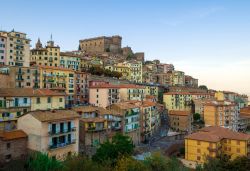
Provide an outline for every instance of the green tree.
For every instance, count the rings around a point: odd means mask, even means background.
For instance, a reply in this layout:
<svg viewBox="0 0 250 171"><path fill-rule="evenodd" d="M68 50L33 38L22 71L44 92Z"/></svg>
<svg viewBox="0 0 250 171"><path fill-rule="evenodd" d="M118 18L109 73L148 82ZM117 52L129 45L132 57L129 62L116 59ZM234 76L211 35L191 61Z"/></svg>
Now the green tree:
<svg viewBox="0 0 250 171"><path fill-rule="evenodd" d="M90 159L85 156L79 155L75 155L68 157L64 162L64 166L65 166L63 170L66 171L97 171L95 170L104 171L110 171L110 167L107 165L102 165L94 162Z"/></svg>
<svg viewBox="0 0 250 171"><path fill-rule="evenodd" d="M94 161L103 163L110 160L113 165L117 160L119 156L128 156L132 154L134 149L134 146L130 137L122 135L123 134L117 133L114 137L113 135L112 141L107 141L100 145L100 147L98 148L96 153L92 158Z"/></svg>
<svg viewBox="0 0 250 171"><path fill-rule="evenodd" d="M27 167L28 165L29 170L36 171L61 171L63 168L63 164L59 161L55 159L50 157L46 154L39 152L37 152L30 156L27 162Z"/></svg>
<svg viewBox="0 0 250 171"><path fill-rule="evenodd" d="M200 114L198 113L194 113L193 116L194 121L199 121L200 119Z"/></svg>
<svg viewBox="0 0 250 171"><path fill-rule="evenodd" d="M199 89L205 90L208 90L207 86L205 85L201 85L200 84Z"/></svg>
<svg viewBox="0 0 250 171"><path fill-rule="evenodd" d="M116 166L114 167L114 171L150 171L150 170L145 164L140 161L136 160L131 157L128 157L122 156L117 162Z"/></svg>

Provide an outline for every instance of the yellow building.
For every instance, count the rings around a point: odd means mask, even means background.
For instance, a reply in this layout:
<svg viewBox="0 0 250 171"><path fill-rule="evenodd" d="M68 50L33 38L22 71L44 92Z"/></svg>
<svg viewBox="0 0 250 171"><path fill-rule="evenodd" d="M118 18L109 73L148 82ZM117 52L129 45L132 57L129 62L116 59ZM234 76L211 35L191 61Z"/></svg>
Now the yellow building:
<svg viewBox="0 0 250 171"><path fill-rule="evenodd" d="M226 128L218 127L206 127L195 133L189 135L185 137L185 159L187 160L194 161L199 163L203 163L206 162L206 158L207 156L214 157L221 155L219 154L224 154L230 156L232 160L239 156L245 156L249 157L250 155L250 135L242 133L234 132Z"/></svg>
<svg viewBox="0 0 250 171"><path fill-rule="evenodd" d="M179 110L184 111L188 110L189 111L191 110L192 98L192 94L187 92L167 92L169 93L164 93L163 97L163 101L165 105L165 107L169 110Z"/></svg>
<svg viewBox="0 0 250 171"><path fill-rule="evenodd" d="M122 79L124 79L137 83L141 83L142 81L142 62L138 61L131 61L129 62L128 61L121 63L117 63L113 65L111 65L105 66L105 69L107 69L111 71L115 71L121 73L122 75Z"/></svg>
<svg viewBox="0 0 250 171"><path fill-rule="evenodd" d="M47 46L43 47L40 41L40 39L39 38L36 44L36 48L32 49L31 52L31 62L30 60L31 65L46 66L50 66L59 67L60 65L60 47L54 45L54 41L51 40L47 42Z"/></svg>
<svg viewBox="0 0 250 171"><path fill-rule="evenodd" d="M41 66L40 69L40 87L54 90L58 90L64 92L66 92L66 104L69 105L70 105L74 103L74 95L75 77L75 73L73 70L62 68L45 66Z"/></svg>
<svg viewBox="0 0 250 171"><path fill-rule="evenodd" d="M227 101L215 101L215 100L204 104L204 121L206 126L220 126L228 128L233 130L237 130L238 122L238 118L239 114L238 107L237 105L231 102Z"/></svg>
<svg viewBox="0 0 250 171"><path fill-rule="evenodd" d="M145 85L145 96L148 95L150 95L156 97L156 99L158 99L159 91L159 87L154 85Z"/></svg>
<svg viewBox="0 0 250 171"><path fill-rule="evenodd" d="M3 88L1 89L0 90L0 130L8 130L15 129L16 125L17 117L21 116L29 111L39 110L56 109L61 109L65 108L65 93L54 92L54 91L47 89L42 89L20 88Z"/></svg>

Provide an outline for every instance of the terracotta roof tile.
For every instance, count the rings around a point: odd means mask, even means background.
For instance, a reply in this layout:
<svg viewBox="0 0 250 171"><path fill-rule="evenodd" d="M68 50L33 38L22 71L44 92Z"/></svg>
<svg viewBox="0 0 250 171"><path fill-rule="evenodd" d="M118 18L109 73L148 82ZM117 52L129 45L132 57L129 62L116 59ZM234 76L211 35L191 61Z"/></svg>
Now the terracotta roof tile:
<svg viewBox="0 0 250 171"><path fill-rule="evenodd" d="M169 112L169 115L175 115L186 116L191 115L191 111L187 111L173 110L169 110L168 114Z"/></svg>
<svg viewBox="0 0 250 171"><path fill-rule="evenodd" d="M217 142L221 140L221 139L225 139L242 140L248 140L250 139L250 135L248 134L241 133L232 131L226 128L221 127L217 126L210 126L212 127L207 127L203 128L198 132L191 134L185 137L187 139L192 139L204 141L213 142Z"/></svg>
<svg viewBox="0 0 250 171"><path fill-rule="evenodd" d="M75 111L69 110L41 110L37 111L32 111L20 116L20 117L24 116L28 114L32 115L33 117L42 122L47 122L63 120L67 120L71 119L80 118L79 113L78 115Z"/></svg>
<svg viewBox="0 0 250 171"><path fill-rule="evenodd" d="M40 89L24 88L0 88L0 97L33 97L50 96L65 96L65 93L53 91L49 89Z"/></svg>
<svg viewBox="0 0 250 171"><path fill-rule="evenodd" d="M14 130L12 131L0 131L0 139L3 138L1 139L5 141L12 140L22 138L26 138L27 136L27 135L24 131L20 130Z"/></svg>

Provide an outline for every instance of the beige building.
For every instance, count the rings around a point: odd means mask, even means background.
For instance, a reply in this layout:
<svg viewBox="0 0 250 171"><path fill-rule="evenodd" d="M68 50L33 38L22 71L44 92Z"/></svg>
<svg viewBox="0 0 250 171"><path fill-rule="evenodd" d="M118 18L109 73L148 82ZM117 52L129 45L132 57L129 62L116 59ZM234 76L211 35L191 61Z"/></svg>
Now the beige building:
<svg viewBox="0 0 250 171"><path fill-rule="evenodd" d="M1 87L3 88L40 88L39 82L40 82L39 72L39 68L37 67L27 67L9 66L4 66L0 68L0 72L4 74L5 75L6 85L4 86Z"/></svg>
<svg viewBox="0 0 250 171"><path fill-rule="evenodd" d="M56 109L64 109L65 107L65 93L56 92L48 89L42 89L20 88L0 88L0 130L11 130L16 128L16 124L17 118L18 117L28 112L29 111L39 110Z"/></svg>
<svg viewBox="0 0 250 171"><path fill-rule="evenodd" d="M63 160L66 157L73 154L78 154L79 148L79 115L75 112L71 110L49 110L47 111L36 111L30 112L18 118L18 129L22 129L28 136L28 150L33 151L37 151L41 152L46 153L50 156Z"/></svg>
<svg viewBox="0 0 250 171"><path fill-rule="evenodd" d="M103 84L99 85L91 85L89 88L89 103L99 107L103 107L105 108L110 105L114 103L116 103L120 101L120 96L119 85L106 84Z"/></svg>
<svg viewBox="0 0 250 171"><path fill-rule="evenodd" d="M185 111L173 110L169 110L168 113L170 121L170 127L175 131L179 131L184 132L191 133L193 129L192 128L193 116L190 111Z"/></svg>
<svg viewBox="0 0 250 171"><path fill-rule="evenodd" d="M20 66L29 67L30 65L30 42L31 40L27 38L25 33L17 32L13 30L10 32L0 31L0 36L5 38L5 46L3 50L4 51L6 56L5 55L4 65L15 66Z"/></svg>
<svg viewBox="0 0 250 171"><path fill-rule="evenodd" d="M48 44L44 47L43 47L41 42L39 38L37 42L35 48L31 50L31 65L45 66L49 66L58 67L60 66L60 48L59 46L55 46L54 41L51 40L46 43Z"/></svg>

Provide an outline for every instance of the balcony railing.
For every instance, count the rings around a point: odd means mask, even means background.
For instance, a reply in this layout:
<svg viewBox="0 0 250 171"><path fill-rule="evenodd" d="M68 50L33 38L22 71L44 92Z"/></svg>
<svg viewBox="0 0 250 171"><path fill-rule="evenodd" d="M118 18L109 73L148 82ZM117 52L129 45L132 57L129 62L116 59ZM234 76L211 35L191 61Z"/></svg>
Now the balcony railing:
<svg viewBox="0 0 250 171"><path fill-rule="evenodd" d="M76 127L71 127L73 128L69 129L60 130L56 132L57 131L52 131L52 130L47 133L50 135L55 135L62 134L70 132L72 132L76 131Z"/></svg>
<svg viewBox="0 0 250 171"><path fill-rule="evenodd" d="M88 126L87 131L93 132L102 131L106 129L103 127L89 127Z"/></svg>
<svg viewBox="0 0 250 171"><path fill-rule="evenodd" d="M77 143L76 142L76 140L74 139L69 142L64 143L60 143L52 145L49 145L49 148L50 150L64 147L70 145Z"/></svg>

